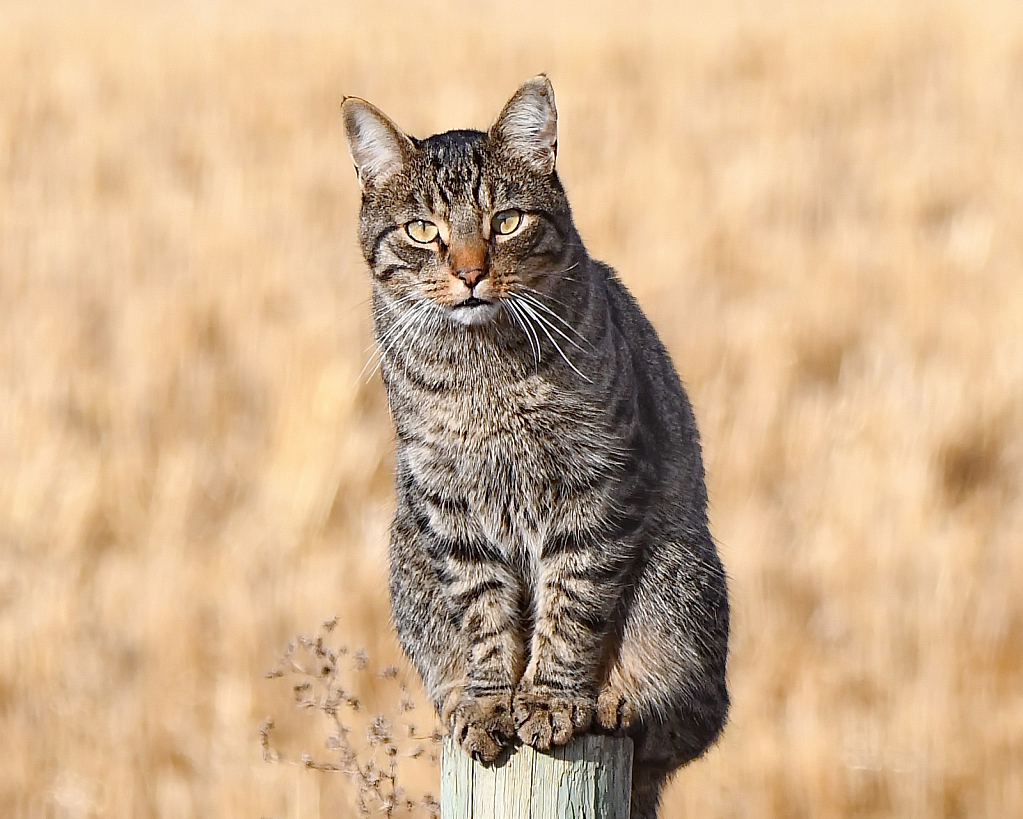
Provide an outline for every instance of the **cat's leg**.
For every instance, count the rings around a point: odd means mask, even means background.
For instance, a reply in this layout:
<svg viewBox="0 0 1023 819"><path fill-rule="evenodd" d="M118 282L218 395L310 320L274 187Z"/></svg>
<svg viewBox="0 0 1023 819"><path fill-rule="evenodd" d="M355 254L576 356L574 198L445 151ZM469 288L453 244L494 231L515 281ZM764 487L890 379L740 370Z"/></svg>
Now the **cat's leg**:
<svg viewBox="0 0 1023 819"><path fill-rule="evenodd" d="M449 555L443 572L450 581L446 596L460 629L462 648L466 655L464 684L455 686L448 694L441 711L442 718L454 737L470 755L480 761L492 762L515 737L512 716L512 695L522 673L524 653L521 636L519 583L515 575L501 562L462 561Z"/></svg>
<svg viewBox="0 0 1023 819"><path fill-rule="evenodd" d="M427 690L450 733L467 753L479 761L492 762L515 736L512 714L512 694L522 672L524 650L519 619L521 593L519 580L502 559L483 545L444 540L404 519L398 519L392 529L390 581L393 617L403 647L419 670Z"/></svg>
<svg viewBox="0 0 1023 819"><path fill-rule="evenodd" d="M634 819L653 817L660 789L671 772L703 753L718 736L725 722L728 705L725 671L728 630L728 609L723 572L710 548L692 548L673 544L661 548L634 579L633 592L625 612L620 641L598 699L596 720L603 729L630 735L635 740L634 773Z"/></svg>
<svg viewBox="0 0 1023 819"><path fill-rule="evenodd" d="M606 544L603 548L575 536L563 535L553 539L544 547L536 593L534 630L531 641L530 660L515 695L515 720L518 736L526 743L541 750L568 742L575 733L584 731L591 726L601 679L606 667L606 647L611 619L619 597L618 581L628 560Z"/></svg>

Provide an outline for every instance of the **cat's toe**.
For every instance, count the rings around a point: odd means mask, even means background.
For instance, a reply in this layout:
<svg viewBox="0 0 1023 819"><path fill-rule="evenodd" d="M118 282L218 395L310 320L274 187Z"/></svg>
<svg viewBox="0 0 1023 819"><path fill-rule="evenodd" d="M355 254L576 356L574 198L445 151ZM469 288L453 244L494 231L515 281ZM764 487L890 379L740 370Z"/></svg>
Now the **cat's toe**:
<svg viewBox="0 0 1023 819"><path fill-rule="evenodd" d="M446 718L451 735L469 756L477 761L487 763L495 761L505 747L510 744L516 735L513 721L510 695L503 697L484 697L474 698L464 693L456 703L446 710Z"/></svg>
<svg viewBox="0 0 1023 819"><path fill-rule="evenodd" d="M626 697L614 689L607 687L601 692L598 698L596 712L596 720L601 729L611 732L618 732L627 731L632 725L636 718L635 710Z"/></svg>
<svg viewBox="0 0 1023 819"><path fill-rule="evenodd" d="M546 750L554 746L566 744L575 734L587 730L593 722L594 703L589 697L555 694L532 688L516 694L514 716L518 737L525 743L539 750Z"/></svg>
<svg viewBox="0 0 1023 819"><path fill-rule="evenodd" d="M477 724L469 724L463 726L459 739L459 743L463 750L475 761L489 764L495 761L505 747L503 743L498 741L496 737Z"/></svg>

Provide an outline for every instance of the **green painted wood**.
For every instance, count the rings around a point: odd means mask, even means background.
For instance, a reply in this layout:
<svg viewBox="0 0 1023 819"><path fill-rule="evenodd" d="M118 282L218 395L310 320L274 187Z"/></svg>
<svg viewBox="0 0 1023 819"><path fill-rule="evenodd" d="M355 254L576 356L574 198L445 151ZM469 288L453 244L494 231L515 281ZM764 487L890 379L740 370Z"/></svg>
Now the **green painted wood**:
<svg viewBox="0 0 1023 819"><path fill-rule="evenodd" d="M538 752L527 746L519 746L490 766L474 762L448 737L443 743L441 769L441 819L629 819L633 746L630 739L585 735L548 753Z"/></svg>

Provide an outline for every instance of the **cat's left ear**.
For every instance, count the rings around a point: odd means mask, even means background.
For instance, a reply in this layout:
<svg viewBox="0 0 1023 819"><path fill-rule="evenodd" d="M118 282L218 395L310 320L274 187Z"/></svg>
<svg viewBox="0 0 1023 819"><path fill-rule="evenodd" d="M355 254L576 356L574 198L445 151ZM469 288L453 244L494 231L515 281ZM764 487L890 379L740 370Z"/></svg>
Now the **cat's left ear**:
<svg viewBox="0 0 1023 819"><path fill-rule="evenodd" d="M523 84L505 106L497 120L490 130L490 136L510 158L522 160L542 173L549 174L554 171L557 149L557 113L553 88L546 75L541 74Z"/></svg>
<svg viewBox="0 0 1023 819"><path fill-rule="evenodd" d="M404 167L415 149L412 142L390 119L374 106L364 100L354 97L346 97L342 103L341 109L349 150L363 189L381 185Z"/></svg>

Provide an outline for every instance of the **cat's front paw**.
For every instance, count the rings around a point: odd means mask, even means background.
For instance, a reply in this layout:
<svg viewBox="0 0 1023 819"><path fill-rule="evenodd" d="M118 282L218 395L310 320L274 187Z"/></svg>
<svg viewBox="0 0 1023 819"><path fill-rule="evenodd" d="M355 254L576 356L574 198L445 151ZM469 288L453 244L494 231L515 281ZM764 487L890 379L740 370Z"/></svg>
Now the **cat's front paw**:
<svg viewBox="0 0 1023 819"><path fill-rule="evenodd" d="M514 699L514 721L519 739L538 750L546 750L553 746L566 744L574 734L587 730L593 721L594 703L591 697L552 690L523 681L520 685Z"/></svg>
<svg viewBox="0 0 1023 819"><path fill-rule="evenodd" d="M500 695L474 696L465 689L450 696L442 712L442 718L450 733L468 755L477 761L487 763L493 762L506 746L510 745L515 736L515 727L512 717L511 693Z"/></svg>

